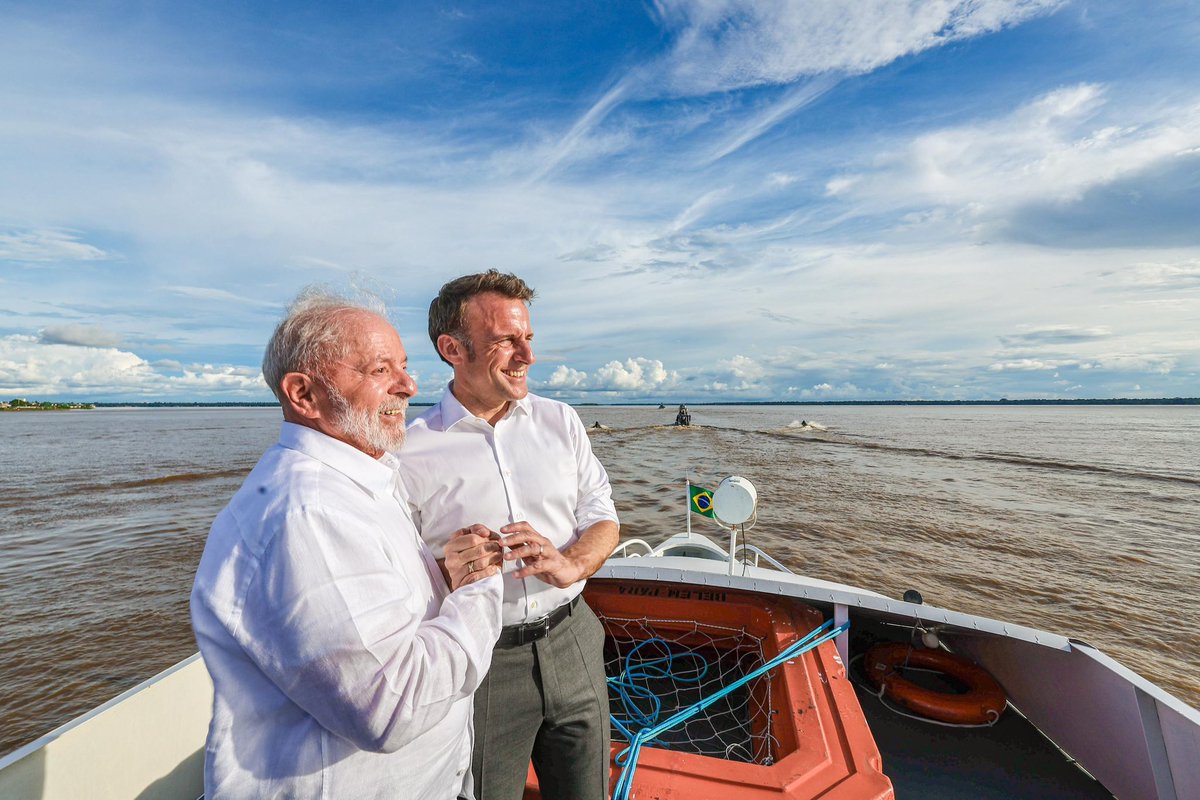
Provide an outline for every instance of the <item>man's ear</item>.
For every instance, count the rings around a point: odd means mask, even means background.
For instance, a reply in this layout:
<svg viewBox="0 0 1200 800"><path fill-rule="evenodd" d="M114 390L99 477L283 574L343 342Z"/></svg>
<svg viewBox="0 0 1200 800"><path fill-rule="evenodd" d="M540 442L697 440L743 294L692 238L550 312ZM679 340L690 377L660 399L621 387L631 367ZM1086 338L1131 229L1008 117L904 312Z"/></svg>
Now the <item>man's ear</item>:
<svg viewBox="0 0 1200 800"><path fill-rule="evenodd" d="M287 406L297 415L306 419L318 419L321 415L318 406L317 393L319 389L316 383L310 376L297 372L286 373L281 382L280 387Z"/></svg>
<svg viewBox="0 0 1200 800"><path fill-rule="evenodd" d="M464 343L454 336L447 334L440 334L437 340L437 349L441 356L453 366L465 363L468 359L468 354Z"/></svg>

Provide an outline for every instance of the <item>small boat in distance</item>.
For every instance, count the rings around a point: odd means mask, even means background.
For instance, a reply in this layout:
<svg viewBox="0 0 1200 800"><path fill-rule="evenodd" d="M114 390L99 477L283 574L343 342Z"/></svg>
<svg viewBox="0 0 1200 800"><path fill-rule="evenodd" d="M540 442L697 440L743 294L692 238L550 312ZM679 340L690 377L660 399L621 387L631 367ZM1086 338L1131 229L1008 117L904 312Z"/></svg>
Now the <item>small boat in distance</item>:
<svg viewBox="0 0 1200 800"><path fill-rule="evenodd" d="M770 555L744 541L756 513L754 488L739 477L743 503L732 516L719 488L712 497L716 519L730 534L727 547L689 528L655 545L641 539L625 540L587 584L586 597L606 628L605 654L614 724L612 778L615 797L856 800L914 797L961 798L1103 798L1181 800L1200 797L1200 713L1081 640L924 604L915 591L898 600L871 590L796 574ZM213 696L207 672L198 654L0 760L0 798L194 799L201 796L204 744ZM531 769L525 797L540 796ZM906 699L933 700L931 710L907 704ZM980 698L990 704L975 713L969 706Z"/></svg>

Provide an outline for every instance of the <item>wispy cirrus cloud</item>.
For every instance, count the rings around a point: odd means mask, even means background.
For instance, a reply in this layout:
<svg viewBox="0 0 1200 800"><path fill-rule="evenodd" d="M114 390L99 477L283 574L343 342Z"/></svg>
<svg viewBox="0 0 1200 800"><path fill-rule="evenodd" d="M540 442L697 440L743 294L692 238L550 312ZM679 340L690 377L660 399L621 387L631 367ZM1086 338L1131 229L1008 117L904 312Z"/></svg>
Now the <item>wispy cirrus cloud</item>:
<svg viewBox="0 0 1200 800"><path fill-rule="evenodd" d="M995 119L925 132L882 155L872 154L860 169L851 169L827 182L828 195L857 205L861 213L909 210L906 220L912 224L953 228L978 238L1022 232L1020 238L1053 239L1053 234L1037 237L1030 229L1051 223L1053 216L1087 198L1089 192L1169 165L1200 146L1200 97L1166 106L1159 104L1140 111L1136 125L1120 120L1131 113L1127 101L1112 107L1106 87L1096 84L1081 84L1055 89ZM1093 202L1093 211L1078 209L1093 240L1103 240L1106 224L1120 225L1124 208L1103 208ZM1125 196L1136 200L1137 187L1129 186ZM919 215L911 212L915 208L940 209ZM1147 187L1161 177L1147 176ZM1077 247L1081 240L1072 237L1069 241Z"/></svg>
<svg viewBox="0 0 1200 800"><path fill-rule="evenodd" d="M785 85L804 77L830 72L862 74L901 58L952 42L993 32L1063 6L1063 0L910 0L903 2L868 0L849 4L830 0L762 0L750 4L731 0L657 0L655 7L664 24L676 31L676 41L663 66L670 88L678 94L694 95L766 85Z"/></svg>
<svg viewBox="0 0 1200 800"><path fill-rule="evenodd" d="M1117 272L1105 272L1102 277L1114 279L1126 287L1157 291L1200 289L1200 259L1186 259L1175 263L1152 263L1142 262L1132 265L1129 269Z"/></svg>
<svg viewBox="0 0 1200 800"><path fill-rule="evenodd" d="M231 303L239 305L248 305L262 308L281 309L278 303L261 301L250 298L225 290L208 287L176 286L167 286L163 290L175 295L200 300L213 301L219 303Z"/></svg>
<svg viewBox="0 0 1200 800"><path fill-rule="evenodd" d="M81 240L81 234L71 231L51 229L33 229L0 233L0 261L11 261L29 263L42 263L104 260L113 256L98 247Z"/></svg>
<svg viewBox="0 0 1200 800"><path fill-rule="evenodd" d="M1001 343L1007 347L1013 347L1068 344L1101 340L1112 337L1112 332L1104 327L1082 327L1067 325L1051 325L1040 327L1034 327L1014 333L999 336Z"/></svg>
<svg viewBox="0 0 1200 800"><path fill-rule="evenodd" d="M617 108L628 101L700 98L760 87L789 87L780 95L756 107L747 118L730 121L697 158L701 166L726 158L833 89L844 77L866 73L901 58L957 41L983 35L1053 12L1066 0L954 0L893 2L878 0L848 4L827 0L758 0L752 4L735 0L656 0L653 11L674 42L666 54L632 66L618 82L585 110L542 159L531 177L537 181L565 163L612 152L637 141L631 136L600 135L599 129ZM647 129L661 134L665 128L660 120Z"/></svg>

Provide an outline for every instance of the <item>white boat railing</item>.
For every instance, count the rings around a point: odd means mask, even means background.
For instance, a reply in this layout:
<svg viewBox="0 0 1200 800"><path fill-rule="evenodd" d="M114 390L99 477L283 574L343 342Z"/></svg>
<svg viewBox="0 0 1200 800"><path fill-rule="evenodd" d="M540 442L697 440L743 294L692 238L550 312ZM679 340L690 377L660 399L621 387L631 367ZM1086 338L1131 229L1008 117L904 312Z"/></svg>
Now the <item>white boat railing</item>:
<svg viewBox="0 0 1200 800"><path fill-rule="evenodd" d="M623 558L660 557L679 554L673 551L695 545L697 537L690 533L685 537L677 536L669 539L656 547L640 537L619 542L610 557ZM755 545L742 544L737 547L732 554L728 554L731 565L745 563L758 568L763 560L776 570L790 574L795 574L791 569ZM705 540L710 549L719 552L719 548L712 547L711 543Z"/></svg>
<svg viewBox="0 0 1200 800"><path fill-rule="evenodd" d="M616 547L610 557L631 558L646 556L650 556L654 554L654 547L644 540L640 538L635 538L620 542ZM630 552L630 547L640 547L645 549L645 553Z"/></svg>
<svg viewBox="0 0 1200 800"><path fill-rule="evenodd" d="M764 560L774 568L780 571L791 574L795 574L793 571L770 555L756 546L743 544L738 547L732 556L734 560L748 561L745 557L747 553L752 554L754 558L752 565L758 568L760 559Z"/></svg>

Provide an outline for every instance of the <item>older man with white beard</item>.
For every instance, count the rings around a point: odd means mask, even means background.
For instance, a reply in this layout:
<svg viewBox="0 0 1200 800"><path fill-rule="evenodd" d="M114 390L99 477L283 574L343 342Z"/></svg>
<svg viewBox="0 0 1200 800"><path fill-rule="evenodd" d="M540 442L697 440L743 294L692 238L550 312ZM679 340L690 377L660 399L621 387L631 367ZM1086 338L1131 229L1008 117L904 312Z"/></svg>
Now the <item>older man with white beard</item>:
<svg viewBox="0 0 1200 800"><path fill-rule="evenodd" d="M500 554L485 528L460 529L447 546L446 580L412 523L392 451L403 445L407 402L416 390L401 340L378 307L358 304L320 290L304 291L275 330L263 361L264 376L281 403L284 419L278 444L269 449L213 524L192 592L192 624L216 691L206 750L205 796L209 798L471 798L472 696L487 670L501 624Z"/></svg>

